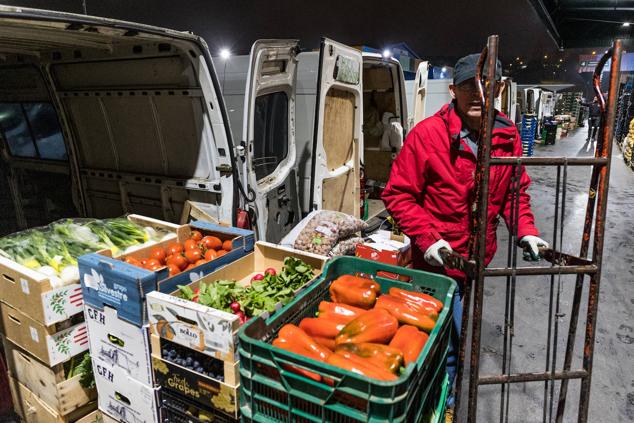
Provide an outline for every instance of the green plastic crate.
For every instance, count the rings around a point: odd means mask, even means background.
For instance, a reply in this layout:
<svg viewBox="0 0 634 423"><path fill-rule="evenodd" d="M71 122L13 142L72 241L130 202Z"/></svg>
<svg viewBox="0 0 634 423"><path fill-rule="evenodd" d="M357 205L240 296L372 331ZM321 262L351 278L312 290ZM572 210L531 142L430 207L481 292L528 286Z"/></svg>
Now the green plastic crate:
<svg viewBox="0 0 634 423"><path fill-rule="evenodd" d="M433 385L438 386L443 380L435 377L445 371L446 359L451 331L451 306L456 284L452 279L445 276L399 267L353 257L341 257L328 262L320 278L315 284L269 319L260 318L252 319L242 327L239 334L240 342L241 410L242 422L412 422L420 419L421 407L425 403ZM411 363L397 381L386 382L369 379L330 365L274 347L270 344L284 324L291 323L297 324L305 317L314 316L320 302L329 299L329 288L332 281L343 274L354 274L373 278L380 283L384 293L393 287L426 293L443 302L444 307L425 347L416 363ZM334 387L304 377L283 368L284 363L309 370L335 381ZM407 283L375 276L380 270L408 276L411 281Z"/></svg>

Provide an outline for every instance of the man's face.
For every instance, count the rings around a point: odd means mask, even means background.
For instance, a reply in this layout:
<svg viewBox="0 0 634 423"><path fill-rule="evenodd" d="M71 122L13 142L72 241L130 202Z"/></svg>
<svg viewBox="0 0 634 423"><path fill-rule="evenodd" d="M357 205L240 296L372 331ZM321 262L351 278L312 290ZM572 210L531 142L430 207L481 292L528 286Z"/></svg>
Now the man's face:
<svg viewBox="0 0 634 423"><path fill-rule="evenodd" d="M450 85L449 88L452 98L456 100L456 105L460 115L473 119L480 119L482 112L482 106L480 96L476 85L475 78L471 78L457 85ZM496 82L496 98L500 93L501 84L497 83Z"/></svg>

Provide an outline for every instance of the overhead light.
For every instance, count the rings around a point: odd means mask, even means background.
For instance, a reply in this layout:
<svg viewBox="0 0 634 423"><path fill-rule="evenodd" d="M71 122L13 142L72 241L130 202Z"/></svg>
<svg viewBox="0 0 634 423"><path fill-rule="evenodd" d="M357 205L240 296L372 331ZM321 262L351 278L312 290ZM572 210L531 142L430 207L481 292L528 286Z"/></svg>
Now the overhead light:
<svg viewBox="0 0 634 423"><path fill-rule="evenodd" d="M384 58L390 58L392 55L391 51L389 49L385 49L382 54Z"/></svg>
<svg viewBox="0 0 634 423"><path fill-rule="evenodd" d="M230 58L231 56L231 51L226 48L224 48L220 50L220 57L224 60L226 60Z"/></svg>
<svg viewBox="0 0 634 423"><path fill-rule="evenodd" d="M629 22L625 22L621 25L624 27L629 27L630 25L630 23Z"/></svg>
<svg viewBox="0 0 634 423"><path fill-rule="evenodd" d="M559 59L559 62L563 62L563 59Z"/></svg>
<svg viewBox="0 0 634 423"><path fill-rule="evenodd" d="M523 65L523 61L520 61L519 64L522 65Z"/></svg>
<svg viewBox="0 0 634 423"><path fill-rule="evenodd" d="M546 55L544 55L544 59L547 59L549 57Z"/></svg>
<svg viewBox="0 0 634 423"><path fill-rule="evenodd" d="M444 65L441 69L441 72L445 73L447 70L447 69Z"/></svg>
<svg viewBox="0 0 634 423"><path fill-rule="evenodd" d="M592 51L592 55L596 55L596 51Z"/></svg>

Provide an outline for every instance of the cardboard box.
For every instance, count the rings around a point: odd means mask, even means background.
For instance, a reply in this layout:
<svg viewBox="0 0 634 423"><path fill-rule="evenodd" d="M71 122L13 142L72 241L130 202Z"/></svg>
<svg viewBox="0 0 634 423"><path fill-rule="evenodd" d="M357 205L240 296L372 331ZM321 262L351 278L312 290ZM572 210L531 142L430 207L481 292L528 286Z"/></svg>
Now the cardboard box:
<svg viewBox="0 0 634 423"><path fill-rule="evenodd" d="M98 404L101 411L118 421L126 423L159 423L158 406L159 389L149 387L118 371L113 367L97 361L93 361L93 367L98 395Z"/></svg>
<svg viewBox="0 0 634 423"><path fill-rule="evenodd" d="M80 384L80 375L75 376L68 379L62 364L50 368L9 341L5 340L4 345L9 371L12 377L25 386L59 415L64 416L68 415L87 404L96 401L97 395L95 389L84 389ZM77 359L81 360L81 354Z"/></svg>
<svg viewBox="0 0 634 423"><path fill-rule="evenodd" d="M203 222L196 222L190 225L184 225L178 234L177 241L182 242L189 238L192 229L200 230L203 234L216 236L222 240L231 240L233 249L226 255L169 278L167 267L163 267L155 272L131 265L121 260L109 257L107 251L83 256L78 259L82 291L85 303L102 310L104 304L117 309L120 318L141 327L147 323L145 300L148 293L153 291L172 292L179 285L186 285L242 257L253 249L254 237L253 232L235 228L230 228ZM175 240L171 240L140 249L127 255L139 259L148 257L150 250L158 245L165 247Z"/></svg>
<svg viewBox="0 0 634 423"><path fill-rule="evenodd" d="M239 420L233 418L218 410L207 407L202 407L197 403L173 391L163 388L161 392L161 411L163 422L185 422L194 423L217 422L226 423L239 422Z"/></svg>
<svg viewBox="0 0 634 423"><path fill-rule="evenodd" d="M239 383L239 361L230 360L228 361L223 361L206 355L202 352L190 349L184 346L172 343L151 333L150 338L152 356L164 360L162 353L162 349L179 349L183 351L183 353L190 353L193 359L202 363L208 360L218 360L218 364L222 363L222 382L232 386L237 386ZM200 364L204 367L206 364Z"/></svg>
<svg viewBox="0 0 634 423"><path fill-rule="evenodd" d="M10 376L9 384L14 402L14 410L21 418L24 423L74 423L94 410L97 406L96 402L89 403L69 414L64 416L59 415L56 411L51 408L34 393L25 386Z"/></svg>
<svg viewBox="0 0 634 423"><path fill-rule="evenodd" d="M54 289L51 285L49 278L42 274L6 258L0 255L0 300L21 311L33 319L47 326L63 321L83 311L83 302L80 283ZM143 226L149 226L175 233L179 226L158 220L137 215L129 215L127 219Z"/></svg>
<svg viewBox="0 0 634 423"><path fill-rule="evenodd" d="M173 391L208 409L213 409L233 418L238 418L239 406L239 385L233 386L220 382L214 379L189 370L161 358L153 355L152 360L155 376L157 381L166 392Z"/></svg>
<svg viewBox="0 0 634 423"><path fill-rule="evenodd" d="M0 303L1 314L6 338L43 362L50 367L64 362L88 349L89 345L86 323L81 315L76 316L76 320L80 320L80 323L72 324L72 322L58 323L50 326L46 326L4 303Z"/></svg>
<svg viewBox="0 0 634 423"><path fill-rule="evenodd" d="M148 326L139 327L118 318L117 311L107 306L101 311L86 304L85 309L85 317L89 335L91 355L93 362L100 362L113 367L116 371L124 374L139 382L152 388L153 382L150 358L150 350Z"/></svg>
<svg viewBox="0 0 634 423"><path fill-rule="evenodd" d="M88 415L77 421L74 423L117 423L117 421L113 419L99 410L96 410Z"/></svg>
<svg viewBox="0 0 634 423"><path fill-rule="evenodd" d="M222 360L234 362L238 360L237 333L240 325L237 315L212 308L181 298L179 290L169 293L153 292L147 295L148 314L152 333L173 342L199 351ZM270 267L280 270L286 256L298 257L315 268L315 278L310 282L296 291L295 295L307 288L321 272L325 262L325 257L263 242L257 242L253 252L189 285L192 289L196 289L200 283L213 283L219 280L235 280L244 285L249 284L252 277ZM283 306L279 303L277 309Z"/></svg>
<svg viewBox="0 0 634 423"><path fill-rule="evenodd" d="M371 236L373 242L367 242L362 244L358 244L356 248L356 256L362 258L398 266L407 266L411 261L411 247L409 239L404 236L399 239L395 239L391 236L391 232L381 230Z"/></svg>

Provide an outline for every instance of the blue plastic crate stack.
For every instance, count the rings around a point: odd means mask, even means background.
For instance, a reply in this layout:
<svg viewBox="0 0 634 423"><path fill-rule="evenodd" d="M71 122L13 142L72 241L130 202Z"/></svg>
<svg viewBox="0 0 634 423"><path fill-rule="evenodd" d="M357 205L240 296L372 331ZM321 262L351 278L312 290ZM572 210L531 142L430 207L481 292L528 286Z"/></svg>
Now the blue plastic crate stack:
<svg viewBox="0 0 634 423"><path fill-rule="evenodd" d="M522 120L520 134L522 141L523 151L523 155L528 157L533 156L534 150L535 134L537 123L537 118L533 115L523 115Z"/></svg>

